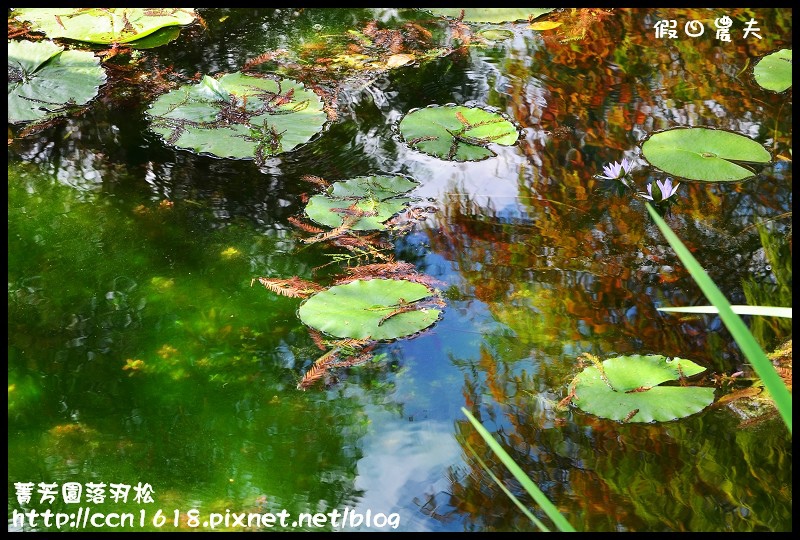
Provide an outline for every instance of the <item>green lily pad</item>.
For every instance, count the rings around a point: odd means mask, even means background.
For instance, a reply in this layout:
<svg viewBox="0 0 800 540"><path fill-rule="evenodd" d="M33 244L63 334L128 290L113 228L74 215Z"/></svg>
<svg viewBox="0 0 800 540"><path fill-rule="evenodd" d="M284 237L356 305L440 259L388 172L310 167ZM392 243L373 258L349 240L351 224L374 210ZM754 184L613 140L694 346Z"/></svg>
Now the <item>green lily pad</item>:
<svg viewBox="0 0 800 540"><path fill-rule="evenodd" d="M770 153L759 143L742 135L722 130L707 128L693 127L691 128L677 128L653 134L641 146L643 156L652 165L667 173L686 179L714 182L727 181L737 181L754 176L753 171L734 162L768 163L771 159Z"/></svg>
<svg viewBox="0 0 800 540"><path fill-rule="evenodd" d="M498 113L492 112L479 108L451 105L445 106L434 106L408 112L399 124L399 130L404 140L409 146L422 152L443 159L453 161L478 161L497 155L486 146L491 143L509 146L515 144L519 137L519 132L515 126Z"/></svg>
<svg viewBox="0 0 800 540"><path fill-rule="evenodd" d="M511 39L514 37L514 33L509 30L501 28L491 28L479 32L482 37L491 41L503 41Z"/></svg>
<svg viewBox="0 0 800 540"><path fill-rule="evenodd" d="M166 26L182 26L190 24L199 17L192 8L15 8L11 13L16 20L29 22L32 30L42 32L51 38L64 38L87 42L105 44L134 42Z"/></svg>
<svg viewBox="0 0 800 540"><path fill-rule="evenodd" d="M349 227L354 230L385 230L384 222L405 208L411 199L398 196L411 190L417 186L417 182L403 176L397 176L364 176L334 183L326 190L326 194L314 195L309 201L305 209L307 217L320 224L334 228L341 226L348 215L364 214Z"/></svg>
<svg viewBox="0 0 800 540"><path fill-rule="evenodd" d="M353 200L329 198L323 195L316 195L310 198L305 210L308 217L317 223L333 228L343 225L345 217L349 215L362 215L349 228L353 230L363 231L368 230L382 230L386 228L385 222L406 207L411 200L407 198L394 198L386 200L366 199L357 199ZM354 204L356 208L351 208Z"/></svg>
<svg viewBox="0 0 800 540"><path fill-rule="evenodd" d="M363 176L333 183L327 190L329 196L341 198L368 198L380 200L388 199L408 192L420 185L415 181L402 175L386 176L377 175L375 176Z"/></svg>
<svg viewBox="0 0 800 540"><path fill-rule="evenodd" d="M143 38L127 43L126 46L135 49L143 50L157 48L175 40L180 36L180 29L173 26L163 28L152 33Z"/></svg>
<svg viewBox="0 0 800 540"><path fill-rule="evenodd" d="M86 104L98 94L99 88L106 80L106 74L99 61L92 52L71 50L66 51L60 46L50 41L35 42L23 40L21 41L8 41L8 123L17 123L41 120L68 112L69 108Z"/></svg>
<svg viewBox="0 0 800 540"><path fill-rule="evenodd" d="M758 84L765 89L777 92L783 92L792 86L792 49L782 49L771 54L765 56L754 66L753 73L755 79Z"/></svg>
<svg viewBox="0 0 800 540"><path fill-rule="evenodd" d="M604 418L628 422L658 422L669 421L695 414L710 405L714 399L714 388L683 386L657 386L662 383L699 374L707 369L689 360L679 358L669 359L660 355L633 355L612 358L602 362L602 371L595 365L588 367L575 377L571 385L575 395L572 402L585 412Z"/></svg>
<svg viewBox="0 0 800 540"><path fill-rule="evenodd" d="M390 340L414 334L432 325L439 318L440 310L419 306L415 303L434 296L435 292L422 284L404 280L383 279L355 280L342 285L337 285L308 297L299 307L298 314L304 324L330 335L341 338Z"/></svg>
<svg viewBox="0 0 800 540"><path fill-rule="evenodd" d="M463 11L464 16L463 20L467 22L486 23L499 23L531 20L553 11L556 8L424 8L425 10L437 15L453 18L460 18Z"/></svg>
<svg viewBox="0 0 800 540"><path fill-rule="evenodd" d="M238 158L252 158L261 163L267 158L293 149L307 142L321 131L327 119L320 97L300 83L289 79L276 79L233 73L216 79L205 75L199 84L186 85L161 96L149 107L148 114L151 120L150 128L161 136L170 145L199 153L206 153L221 157Z"/></svg>

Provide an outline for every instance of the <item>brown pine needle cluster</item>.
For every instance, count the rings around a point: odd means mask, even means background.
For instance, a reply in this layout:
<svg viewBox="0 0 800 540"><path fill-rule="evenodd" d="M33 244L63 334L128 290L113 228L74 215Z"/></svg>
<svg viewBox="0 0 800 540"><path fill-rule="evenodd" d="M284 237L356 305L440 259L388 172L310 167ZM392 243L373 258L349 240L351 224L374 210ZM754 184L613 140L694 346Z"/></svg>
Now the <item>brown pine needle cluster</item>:
<svg viewBox="0 0 800 540"><path fill-rule="evenodd" d="M396 279L417 282L432 288L443 286L444 283L430 276L419 274L413 264L405 262L390 261L392 262L369 264L346 268L349 275L337 280L335 284L342 284L357 280L380 279Z"/></svg>
<svg viewBox="0 0 800 540"><path fill-rule="evenodd" d="M382 241L377 238L377 233L355 236L349 235L340 237L335 240L335 245L348 249L355 248L362 248L368 250L388 250L393 248L392 244ZM392 255L383 255L376 251L373 255L378 258L385 260Z"/></svg>
<svg viewBox="0 0 800 540"><path fill-rule="evenodd" d="M312 366L304 375L297 385L297 389L304 390L312 385L324 376L329 368L335 361L338 355L338 349L333 349L316 360Z"/></svg>
<svg viewBox="0 0 800 540"><path fill-rule="evenodd" d="M382 326L386 321L395 316L405 312L415 311L419 309L419 305L414 302L402 305L393 310L388 314L382 317L378 320L377 326Z"/></svg>
<svg viewBox="0 0 800 540"><path fill-rule="evenodd" d="M313 234L317 234L324 233L324 229L315 226L302 221L300 219L293 216L290 216L287 220L294 225L302 230Z"/></svg>
<svg viewBox="0 0 800 540"><path fill-rule="evenodd" d="M311 84L310 86L313 91L322 97L324 105L323 104L323 109L331 122L337 121L339 117L338 112L338 102L339 92L338 88L330 88L324 87L318 84Z"/></svg>
<svg viewBox="0 0 800 540"><path fill-rule="evenodd" d="M372 358L371 350L375 347L375 342L368 340L345 339L332 342L335 347L316 360L303 376L297 385L297 389L305 390L327 375L330 369L350 367L362 364L368 361Z"/></svg>
<svg viewBox="0 0 800 540"><path fill-rule="evenodd" d="M251 287L256 280L269 290L279 295L296 298L306 298L314 293L324 289L324 287L312 282L303 280L295 276L288 279L281 279L261 277L251 279Z"/></svg>
<svg viewBox="0 0 800 540"><path fill-rule="evenodd" d="M286 55L287 51L282 49L278 49L278 50L266 52L254 58L247 61L242 68L242 71L249 71L261 64L271 61L277 57Z"/></svg>
<svg viewBox="0 0 800 540"><path fill-rule="evenodd" d="M328 348L323 336L322 333L312 328L309 328L309 333L316 346L321 350L325 350Z"/></svg>
<svg viewBox="0 0 800 540"><path fill-rule="evenodd" d="M326 190L331 184L323 178L318 176L312 175L305 175L301 177L301 180L314 184Z"/></svg>
<svg viewBox="0 0 800 540"><path fill-rule="evenodd" d="M360 220L362 216L357 214L349 215L344 216L342 224L335 228L312 237L301 240L305 243L310 244L332 240L349 233L354 225Z"/></svg>
<svg viewBox="0 0 800 540"><path fill-rule="evenodd" d="M377 216L377 212L373 211L368 211L361 208L357 206L357 201L347 207L331 208L331 211L349 216L368 217L372 217Z"/></svg>

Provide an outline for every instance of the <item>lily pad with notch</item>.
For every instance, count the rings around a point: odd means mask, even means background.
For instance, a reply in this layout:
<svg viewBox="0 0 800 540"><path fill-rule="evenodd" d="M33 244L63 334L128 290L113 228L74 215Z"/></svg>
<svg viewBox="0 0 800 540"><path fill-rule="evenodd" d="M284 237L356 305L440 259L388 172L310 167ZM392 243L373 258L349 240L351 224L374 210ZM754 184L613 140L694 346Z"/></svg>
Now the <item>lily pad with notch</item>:
<svg viewBox="0 0 800 540"><path fill-rule="evenodd" d="M687 359L677 358L670 359L660 355L632 355L612 358L588 367L576 376L570 385L574 404L584 411L599 417L626 422L664 422L686 417L701 411L714 401L714 389L709 387L687 386L659 386L666 382L672 382L701 373L707 369Z"/></svg>
<svg viewBox="0 0 800 540"><path fill-rule="evenodd" d="M341 226L349 215L357 218L349 227L354 230L382 230L386 228L384 223L407 206L411 199L399 196L417 187L417 182L401 175L389 176L375 175L358 177L334 183L328 187L325 194L319 194L310 198L305 210L307 216L315 222L333 228Z"/></svg>
<svg viewBox="0 0 800 540"><path fill-rule="evenodd" d="M12 15L16 20L29 22L32 30L45 33L49 38L63 38L92 43L104 44L121 43L134 45L136 41L164 28L172 26L187 26L199 18L192 8L165 8L16 8L12 10Z"/></svg>
<svg viewBox="0 0 800 540"><path fill-rule="evenodd" d="M517 142L519 135L517 127L498 113L475 107L452 105L434 106L413 110L405 115L399 124L398 129L404 141L411 147L424 153L449 161L478 161L496 156L495 152L488 148L488 144L511 146Z"/></svg>
<svg viewBox="0 0 800 540"><path fill-rule="evenodd" d="M261 164L269 157L291 150L307 142L320 132L327 121L321 97L292 79L261 77L232 73L216 79L207 75L197 84L186 85L161 96L146 111L151 120L150 129L157 133L170 145L199 153L207 153L220 157L254 159Z"/></svg>
<svg viewBox="0 0 800 540"><path fill-rule="evenodd" d="M394 279L370 279L353 281L335 286L315 294L303 301L298 310L298 315L303 323L326 334L340 338L383 340L391 340L415 334L429 327L438 320L441 310L429 306L442 305L437 293L421 283Z"/></svg>
<svg viewBox="0 0 800 540"><path fill-rule="evenodd" d="M84 105L97 96L99 89L106 81L107 76L98 59L93 53L87 51L67 50L51 41L30 41L26 40L14 41L8 40L8 123L17 123L46 120L53 117L65 114L75 107Z"/></svg>
<svg viewBox="0 0 800 540"><path fill-rule="evenodd" d="M699 127L680 127L653 134L642 143L641 148L644 158L653 166L667 173L684 179L713 182L732 181L739 181L755 176L755 172L739 163L770 163L771 154L758 142L739 134L724 130Z"/></svg>
<svg viewBox="0 0 800 540"><path fill-rule="evenodd" d="M782 49L765 56L759 60L753 69L753 75L756 82L764 89L776 92L783 92L792 86L792 49Z"/></svg>

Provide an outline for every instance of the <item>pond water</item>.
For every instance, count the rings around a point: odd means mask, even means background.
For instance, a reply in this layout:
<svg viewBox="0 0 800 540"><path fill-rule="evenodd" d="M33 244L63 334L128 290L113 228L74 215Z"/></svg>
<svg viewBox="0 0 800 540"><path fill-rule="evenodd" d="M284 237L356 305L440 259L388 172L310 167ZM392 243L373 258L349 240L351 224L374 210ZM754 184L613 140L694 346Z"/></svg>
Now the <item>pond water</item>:
<svg viewBox="0 0 800 540"><path fill-rule="evenodd" d="M755 375L717 316L666 314L656 308L708 303L653 222L640 197L609 192L596 176L608 162L631 159L638 188L667 176L645 162L638 145L651 133L680 125L728 129L762 143L773 159L742 182L683 182L667 220L733 304L791 305L792 94L765 91L752 80L752 66L762 55L791 46L791 11L776 8L559 10L540 19L563 23L549 30L532 30L529 24L456 23L413 9L234 9L198 9L203 19L166 45L108 59L109 81L84 109L37 131L9 124L8 194L9 530L58 530L56 524L14 522L15 511L75 512L80 505L105 514L145 511L146 523L126 530L200 529L211 513L350 512L376 521L349 520L343 529L425 531L536 531L476 460L473 451L542 521L550 522L479 436L460 409L470 409L578 531L792 531L792 439L778 414L746 419L738 406L719 405L670 423L617 422L558 405L590 355L660 354L690 359L708 369L699 385L744 372L738 381L717 384L717 398L747 387ZM446 304L437 323L412 337L378 343L373 362L332 370L304 391L296 386L323 352L297 314L301 300L269 292L252 279L296 277L328 286L358 262L340 247L303 241L311 235L294 225L317 187L303 178L309 174L333 181L374 174L405 175L420 183L410 194L427 213L402 234L385 234L391 255L437 282ZM173 148L149 128L144 109L169 83L184 84L197 74L233 73L266 51L290 51L308 63L264 62L260 67L314 83L335 97L335 118L306 145L264 160L224 159ZM477 106L501 113L519 127L520 140L512 146L489 145L496 156L476 162L452 162L421 153L405 144L396 126L409 110L444 104ZM357 54L353 48L329 52L326 39L366 29L372 20L382 29L399 29L449 53L389 69L325 72L335 54ZM122 501L75 505L62 500L19 502L16 483L150 484L153 502ZM791 337L791 326L760 317L744 318L769 352ZM727 14L733 21L730 43L715 39L712 22ZM679 20L676 39L654 37L659 20ZM705 35L689 38L682 29L688 19L705 22ZM742 36L748 20L757 20L761 38ZM491 41L479 32L500 27L509 33ZM232 518L218 528L242 529Z"/></svg>

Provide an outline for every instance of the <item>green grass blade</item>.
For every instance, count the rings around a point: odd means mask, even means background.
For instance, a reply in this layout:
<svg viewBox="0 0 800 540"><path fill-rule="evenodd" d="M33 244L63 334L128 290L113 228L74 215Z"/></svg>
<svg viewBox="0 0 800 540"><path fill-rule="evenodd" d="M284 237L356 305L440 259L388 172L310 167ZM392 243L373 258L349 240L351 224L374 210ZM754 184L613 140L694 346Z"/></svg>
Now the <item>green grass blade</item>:
<svg viewBox="0 0 800 540"><path fill-rule="evenodd" d="M648 212L706 297L719 311L719 316L771 395L779 412L791 434L792 431L792 397L782 380L762 349L740 317L733 311L729 302L699 263L650 203L646 203Z"/></svg>
<svg viewBox="0 0 800 540"><path fill-rule="evenodd" d="M529 519L543 532L551 532L544 523L543 523L525 507L519 499L505 487L501 481L491 471L488 466L478 455L469 443L464 442L467 448L476 460L485 471L495 482L500 488Z"/></svg>
<svg viewBox="0 0 800 540"><path fill-rule="evenodd" d="M739 305L730 305L732 311L739 315L747 315L766 316L786 318L792 318L792 307L761 306ZM716 314L720 311L714 306L686 306L684 307L671 307L657 308L658 311L667 312L687 313Z"/></svg>
<svg viewBox="0 0 800 540"><path fill-rule="evenodd" d="M539 488L524 472L513 459L470 412L465 407L460 408L478 432L501 461L508 469L552 521L561 532L576 532L573 527Z"/></svg>

